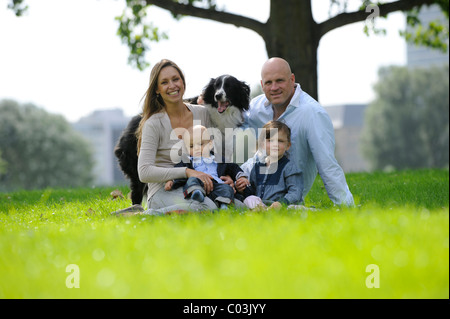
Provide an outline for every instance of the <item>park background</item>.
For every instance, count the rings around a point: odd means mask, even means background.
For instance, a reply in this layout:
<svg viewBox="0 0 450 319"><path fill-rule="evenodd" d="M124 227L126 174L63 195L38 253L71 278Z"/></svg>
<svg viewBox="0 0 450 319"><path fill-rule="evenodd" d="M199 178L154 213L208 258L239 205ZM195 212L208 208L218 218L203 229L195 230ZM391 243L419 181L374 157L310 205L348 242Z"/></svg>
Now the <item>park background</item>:
<svg viewBox="0 0 450 319"><path fill-rule="evenodd" d="M420 48L409 48L389 20L376 20L378 26L387 23L388 36L364 36L362 23L341 28L325 36L319 46L319 99L333 119L337 143L336 154L345 169L348 184L354 195L355 208L335 207L328 197L321 179L317 178L305 201L306 209L259 212L231 210L196 214L116 218L111 212L128 207L131 201L119 195L129 192L112 154L115 141L130 117L140 111L140 99L147 84L149 71L139 72L126 65L127 51L115 35L114 15L120 14L123 2L103 1L50 1L30 2L30 11L20 19L4 8L0 8L0 154L0 298L394 298L431 298L448 299L448 229L448 49L444 55ZM189 18L176 22L166 12L152 8L151 13L169 32L170 39L153 45L149 58L151 63L168 56L181 65L187 74L189 94L195 95L207 78L230 72L257 87L260 67L267 57L257 35L242 29ZM362 130L369 125L384 132L375 151L393 142L397 143L389 156L380 156L377 170L365 173L340 155L345 146L364 146ZM226 1L227 8L257 15L269 1ZM239 44L242 51L225 46L216 52L198 39L210 32L225 43ZM324 20L327 16L327 1L313 1L322 11ZM430 156L432 147L444 157L438 162ZM398 22L404 26L405 15L397 13ZM344 154L354 154L353 160L362 156L348 149ZM401 145L406 136L413 144ZM80 184L69 184L78 178Z"/></svg>
<svg viewBox="0 0 450 319"><path fill-rule="evenodd" d="M141 99L148 83L150 67L141 72L127 63L128 50L115 33L118 23L114 18L122 13L123 5L120 1L56 1L47 0L31 4L23 17L17 17L5 6L0 9L0 40L3 48L0 61L0 100L15 101L20 104L32 103L52 114L61 115L89 142L93 160L91 186L112 185L126 182L113 153L114 145L130 118L141 111ZM345 172L370 171L373 167L362 150L367 108L377 97L374 87L379 80L379 69L394 66L425 69L448 66L448 48L445 53L408 43L398 34L406 25L406 14L397 11L386 18L378 17L373 20L377 28L386 28L386 35L367 34L363 30L368 21L351 24L332 31L321 39L318 50L318 99L332 118L336 137L336 156ZM253 96L261 92L259 86L260 69L267 57L263 39L253 31L199 18L185 17L179 21L173 19L169 12L154 6L149 9L149 18L170 38L152 44L147 58L150 66L163 58L170 58L180 65L186 74L187 86L185 97L196 96L210 79L227 72L250 84ZM218 1L230 12L243 13L264 22L269 14L269 1ZM449 22L437 6L424 6L420 17L425 24L437 18ZM314 1L312 9L315 19L319 22L328 18L330 3L326 1ZM349 9L353 9L360 1L348 1ZM447 113L441 116L448 119L448 106Z"/></svg>

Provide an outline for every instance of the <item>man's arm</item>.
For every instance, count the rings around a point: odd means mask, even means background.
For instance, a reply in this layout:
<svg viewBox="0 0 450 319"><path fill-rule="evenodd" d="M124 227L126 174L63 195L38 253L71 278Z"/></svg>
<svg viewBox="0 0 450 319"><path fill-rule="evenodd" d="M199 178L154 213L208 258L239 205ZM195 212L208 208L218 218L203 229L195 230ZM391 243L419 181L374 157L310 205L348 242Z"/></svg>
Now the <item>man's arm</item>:
<svg viewBox="0 0 450 319"><path fill-rule="evenodd" d="M349 189L346 181L344 172L338 163L334 155L335 147L334 129L331 120L326 112L315 112L312 116L313 118L309 121L308 134L308 142L319 172L329 197L335 205L342 205L353 206L354 202L353 197Z"/></svg>

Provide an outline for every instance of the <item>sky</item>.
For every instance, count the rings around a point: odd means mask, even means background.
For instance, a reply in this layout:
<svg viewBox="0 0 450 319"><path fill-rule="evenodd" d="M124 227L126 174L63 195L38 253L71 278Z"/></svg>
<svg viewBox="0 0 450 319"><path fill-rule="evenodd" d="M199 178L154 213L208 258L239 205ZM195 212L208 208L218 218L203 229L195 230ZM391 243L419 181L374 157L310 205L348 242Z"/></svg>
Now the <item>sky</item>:
<svg viewBox="0 0 450 319"><path fill-rule="evenodd" d="M9 0L1 2L0 13L0 99L11 99L21 103L33 103L51 113L63 115L69 122L75 122L94 111L121 108L126 116L133 116L141 111L141 100L148 86L151 67L140 71L127 64L128 49L116 34L118 23L114 18L120 15L125 7L125 0L27 0L29 9L25 16L17 17L7 7ZM155 25L168 34L169 39L152 44L146 60L152 65L164 58L169 58L179 65L186 77L186 98L198 95L209 80L223 74L230 74L247 83L253 88L259 85L261 66L268 58L263 39L253 31L203 19L186 17L176 22L167 11L151 6L148 15ZM406 64L406 44L397 32L405 27L405 19L403 13L393 13L386 19L376 17L373 21L377 27L384 27L388 30L385 36L373 35L367 36L363 33L364 21L331 31L320 40L318 51L318 80L319 102L324 106L359 103L368 103L376 97L372 87L377 81L379 67ZM225 5L227 10L265 22L269 15L269 0L216 0L219 5ZM328 18L330 0L315 0L312 5L315 21L320 22ZM349 9L362 2L355 0L349 0Z"/></svg>

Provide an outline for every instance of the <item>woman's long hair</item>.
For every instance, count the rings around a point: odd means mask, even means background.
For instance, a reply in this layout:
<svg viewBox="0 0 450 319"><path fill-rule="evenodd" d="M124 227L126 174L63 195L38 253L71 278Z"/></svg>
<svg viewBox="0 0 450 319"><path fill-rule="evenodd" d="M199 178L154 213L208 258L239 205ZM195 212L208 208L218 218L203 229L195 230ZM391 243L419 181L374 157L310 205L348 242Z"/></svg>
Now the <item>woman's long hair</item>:
<svg viewBox="0 0 450 319"><path fill-rule="evenodd" d="M181 69L173 62L167 59L163 59L154 66L151 72L150 77L150 82L149 87L146 92L143 98L145 98L143 106L143 111L141 120L138 128L136 132L136 136L138 141L137 148L137 152L139 156L140 149L142 137L142 129L145 122L154 114L161 112L165 107L164 101L160 95L156 93L158 86L158 80L161 70L166 67L170 66L175 68L178 72L183 82L184 87L186 87L185 77Z"/></svg>

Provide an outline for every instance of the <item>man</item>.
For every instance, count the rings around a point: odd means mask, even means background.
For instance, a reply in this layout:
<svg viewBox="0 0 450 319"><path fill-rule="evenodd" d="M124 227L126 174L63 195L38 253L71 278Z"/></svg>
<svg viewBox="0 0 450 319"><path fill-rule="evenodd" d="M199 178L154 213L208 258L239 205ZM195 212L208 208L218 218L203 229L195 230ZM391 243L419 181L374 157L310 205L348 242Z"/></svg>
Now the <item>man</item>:
<svg viewBox="0 0 450 319"><path fill-rule="evenodd" d="M246 120L249 127L254 129L256 133L263 125L272 120L282 121L288 125L292 132L291 138L292 144L289 154L292 161L303 171L304 187L302 199L306 197L313 184L318 171L323 181L329 197L336 205L354 206L353 197L347 185L344 173L334 156L335 145L334 130L330 118L322 106L305 92L301 90L300 85L295 83L295 76L291 71L288 62L280 58L271 58L263 65L261 73L261 83L264 93L251 101L249 110L246 115Z"/></svg>

